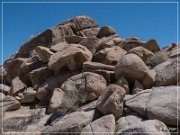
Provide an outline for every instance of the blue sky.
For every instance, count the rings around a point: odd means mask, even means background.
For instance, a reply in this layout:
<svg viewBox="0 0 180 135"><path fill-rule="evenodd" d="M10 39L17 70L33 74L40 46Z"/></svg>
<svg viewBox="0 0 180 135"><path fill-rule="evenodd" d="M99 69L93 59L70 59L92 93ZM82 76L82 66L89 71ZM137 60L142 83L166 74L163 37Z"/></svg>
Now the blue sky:
<svg viewBox="0 0 180 135"><path fill-rule="evenodd" d="M3 22L3 47L4 45L3 54L3 60L7 59L10 55L16 51L18 51L21 45L28 40L31 36L36 35L41 32L48 28L53 26L61 22L66 19L76 16L82 15L86 15L90 16L95 19L99 24L99 28L105 25L109 25L115 28L120 37L124 38L131 37L138 37L143 40L147 40L153 38L155 38L161 47L163 47L177 41L177 7L176 3L171 3L166 4L158 3L142 3L144 4L134 3L112 3L86 4L73 4L75 3L67 4L58 3L54 4L39 4L35 3L27 4L20 4L4 3L3 8L4 13ZM1 65L3 61L1 58L0 63Z"/></svg>

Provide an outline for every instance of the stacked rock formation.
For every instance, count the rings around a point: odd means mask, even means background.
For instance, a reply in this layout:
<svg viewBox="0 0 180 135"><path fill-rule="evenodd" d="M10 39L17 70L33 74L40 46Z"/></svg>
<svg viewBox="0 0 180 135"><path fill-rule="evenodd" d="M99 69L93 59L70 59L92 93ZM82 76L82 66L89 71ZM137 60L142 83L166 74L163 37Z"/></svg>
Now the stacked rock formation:
<svg viewBox="0 0 180 135"><path fill-rule="evenodd" d="M99 134L108 135L152 135L156 134L160 135L174 135L178 130L178 124L180 121L180 115L177 114L180 112L180 92L179 86L180 70L176 67L180 66L180 62L178 59L180 46L175 42L161 50L154 38L147 41L142 41L141 39L133 37L124 39L117 35L115 29L110 26L105 26L98 29L98 23L90 17L86 16L79 16L65 21L54 27L48 29L23 44L19 50L8 59L4 63L1 67L0 76L0 96L0 108L3 130L2 132L20 132L43 135L66 134L95 135Z"/></svg>

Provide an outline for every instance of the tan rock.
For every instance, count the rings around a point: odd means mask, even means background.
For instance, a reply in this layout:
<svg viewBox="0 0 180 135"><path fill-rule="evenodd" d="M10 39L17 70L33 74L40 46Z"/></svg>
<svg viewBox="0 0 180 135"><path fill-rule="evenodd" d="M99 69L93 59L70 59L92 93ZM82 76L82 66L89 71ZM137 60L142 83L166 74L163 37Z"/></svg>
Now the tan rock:
<svg viewBox="0 0 180 135"><path fill-rule="evenodd" d="M69 44L65 42L59 42L58 44L51 46L50 50L54 52L62 51L63 49L69 46Z"/></svg>
<svg viewBox="0 0 180 135"><path fill-rule="evenodd" d="M114 135L115 125L115 119L113 115L111 113L110 115L106 115L94 121L88 125L84 128L82 130L80 135L96 135L100 134L107 135Z"/></svg>
<svg viewBox="0 0 180 135"><path fill-rule="evenodd" d="M75 35L71 35L73 36L69 36L65 37L65 38L67 42L67 43L72 44L73 43L78 44L79 43L84 39L86 38L81 36Z"/></svg>
<svg viewBox="0 0 180 135"><path fill-rule="evenodd" d="M50 49L42 46L37 46L35 49L36 52L40 58L43 62L48 62L51 55L55 54L49 50Z"/></svg>
<svg viewBox="0 0 180 135"><path fill-rule="evenodd" d="M52 76L52 71L47 67L43 67L36 69L30 72L30 77L32 84L32 86L35 86L37 84L41 84L45 81L51 76Z"/></svg>
<svg viewBox="0 0 180 135"><path fill-rule="evenodd" d="M23 92L27 86L22 82L18 76L16 77L12 80L12 82L10 91L10 95L16 95L20 92Z"/></svg>
<svg viewBox="0 0 180 135"><path fill-rule="evenodd" d="M141 46L144 44L143 41L142 41L138 38L134 37L132 38L128 38L123 41L123 46L122 44L123 48L124 49L127 51L128 51L136 47Z"/></svg>
<svg viewBox="0 0 180 135"><path fill-rule="evenodd" d="M152 73L145 64L142 60L141 58L134 54L128 54L124 56L119 60L119 61L117 65L116 64L115 72L117 79L118 79L123 76L127 79L131 86L133 81L137 80L142 83L142 84L145 89L147 88L151 88L153 86L154 82L154 72L152 75Z"/></svg>
<svg viewBox="0 0 180 135"><path fill-rule="evenodd" d="M84 63L82 62L89 61L92 59L92 55L87 48L81 45L75 44L71 44L70 46L66 48L61 51L57 52L51 56L48 65L48 67L53 70L55 74L60 72L62 69L63 68L67 67L69 70L74 71L75 71L82 68L83 64Z"/></svg>
<svg viewBox="0 0 180 135"><path fill-rule="evenodd" d="M129 53L132 53L137 55L146 63L148 58L154 56L154 53L148 50L143 47L139 46L139 47L134 48L129 51Z"/></svg>
<svg viewBox="0 0 180 135"><path fill-rule="evenodd" d="M38 90L36 94L36 98L40 100L41 101L48 99L49 95L50 96L54 89L60 87L67 79L76 74L78 73L76 72L66 72L68 73L64 73L57 76L53 76L49 78L42 84L37 88Z"/></svg>
<svg viewBox="0 0 180 135"><path fill-rule="evenodd" d="M77 32L78 35L86 37L96 37L100 29L101 28L88 28L90 29L85 29Z"/></svg>
<svg viewBox="0 0 180 135"><path fill-rule="evenodd" d="M48 112L49 113L55 112L56 110L62 106L63 99L64 93L60 88L55 88L52 95L49 103Z"/></svg>
<svg viewBox="0 0 180 135"><path fill-rule="evenodd" d="M106 48L96 53L93 58L93 61L98 62L109 65L116 65L119 60L126 54L128 53L123 49L117 46L113 46L115 47L107 48Z"/></svg>
<svg viewBox="0 0 180 135"><path fill-rule="evenodd" d="M0 84L0 92L6 94L7 95L10 91L10 87L4 84Z"/></svg>
<svg viewBox="0 0 180 135"><path fill-rule="evenodd" d="M80 44L88 48L88 49L93 55L95 53L98 46L100 42L98 38L94 37L88 37L90 38L86 38L81 41Z"/></svg>
<svg viewBox="0 0 180 135"><path fill-rule="evenodd" d="M6 96L2 93L0 91L0 102L4 102L2 101L4 100Z"/></svg>
<svg viewBox="0 0 180 135"><path fill-rule="evenodd" d="M90 28L94 28L98 26L98 23L92 18L88 16L76 16L76 17L66 20L60 24L59 25L59 26L63 25L67 25L71 27L73 30L74 31L76 32L81 30Z"/></svg>
<svg viewBox="0 0 180 135"><path fill-rule="evenodd" d="M145 48L155 53L156 52L160 51L160 48L155 39L151 39L147 41L143 46Z"/></svg>
<svg viewBox="0 0 180 135"><path fill-rule="evenodd" d="M56 26L48 29L38 35L34 37L24 44L22 45L18 53L17 57L29 57L31 53L35 48L37 46L49 47L58 43L61 42L65 41L65 36L67 36L74 35L74 34L70 26L68 25L62 25L60 26Z"/></svg>
<svg viewBox="0 0 180 135"><path fill-rule="evenodd" d="M35 98L36 92L32 87L31 89L30 87L26 89L22 94L22 96L20 100L21 103L31 103L35 101Z"/></svg>
<svg viewBox="0 0 180 135"><path fill-rule="evenodd" d="M69 134L73 132L81 132L81 131L84 127L92 122L94 117L94 110L91 111L87 111L87 112L82 111L78 112L75 112L68 114L61 118L57 119L55 123L54 122L51 126L47 126L47 128L44 128L46 129L42 131L42 133L43 135L47 135L54 132L62 133L63 132L67 132L67 134Z"/></svg>
<svg viewBox="0 0 180 135"><path fill-rule="evenodd" d="M120 117L121 115L122 117L123 111L123 99L125 95L125 90L121 87L117 85L113 84L109 85L106 89L107 90L104 90L100 96L97 101L97 108L101 113L106 114L112 114L114 115L116 119Z"/></svg>
<svg viewBox="0 0 180 135"><path fill-rule="evenodd" d="M110 26L103 26L98 33L97 37L99 38L106 37L112 35L116 33L114 29Z"/></svg>
<svg viewBox="0 0 180 135"><path fill-rule="evenodd" d="M116 85L123 87L125 90L127 95L129 92L129 85L127 80L123 77L120 78L116 81Z"/></svg>
<svg viewBox="0 0 180 135"><path fill-rule="evenodd" d="M80 101L89 101L97 99L101 93L106 87L106 80L100 75L93 73L89 72L86 72L73 76L66 81L62 84L61 89L67 94L73 95L71 94L75 93L78 98L75 100Z"/></svg>
<svg viewBox="0 0 180 135"><path fill-rule="evenodd" d="M20 102L13 97L11 96L6 96L0 106L2 107L3 105L3 110L6 111L11 111L19 109L21 106Z"/></svg>
<svg viewBox="0 0 180 135"><path fill-rule="evenodd" d="M96 73L103 76L106 80L106 81L108 84L112 82L114 82L115 78L115 74L114 69L115 67L111 65L107 65L100 63L96 62L92 62L89 61L85 62L83 64L83 71L87 72L91 72Z"/></svg>

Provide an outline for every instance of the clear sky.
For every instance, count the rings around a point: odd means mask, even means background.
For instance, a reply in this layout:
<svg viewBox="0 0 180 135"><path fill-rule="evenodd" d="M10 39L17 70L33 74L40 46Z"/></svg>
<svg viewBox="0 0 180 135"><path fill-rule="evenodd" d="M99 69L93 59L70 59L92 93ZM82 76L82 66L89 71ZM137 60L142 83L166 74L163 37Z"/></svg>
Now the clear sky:
<svg viewBox="0 0 180 135"><path fill-rule="evenodd" d="M56 25L64 20L75 16L86 15L90 16L95 19L99 24L99 28L105 25L109 25L115 28L120 37L124 38L131 37L138 37L145 41L152 38L155 38L161 47L166 46L173 42L177 42L177 7L176 3L150 3L152 4L146 3L141 4L137 3L103 3L95 4L91 3L81 4L74 4L76 3L66 4L59 3L51 4L40 4L34 3L28 4L8 3L4 3L3 6L3 44L4 47L3 52L3 60L7 59L12 53L19 50L20 46L25 42L32 36L37 34L52 26ZM2 64L2 58L0 64Z"/></svg>

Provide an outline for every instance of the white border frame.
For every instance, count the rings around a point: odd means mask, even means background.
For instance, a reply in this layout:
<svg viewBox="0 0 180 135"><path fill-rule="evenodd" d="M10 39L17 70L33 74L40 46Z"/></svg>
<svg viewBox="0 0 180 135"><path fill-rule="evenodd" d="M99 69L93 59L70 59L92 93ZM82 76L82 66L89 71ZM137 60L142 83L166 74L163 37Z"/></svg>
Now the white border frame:
<svg viewBox="0 0 180 135"><path fill-rule="evenodd" d="M4 60L3 57L3 49L4 51L3 42L4 42L3 39L4 38L3 33L3 18L4 12L3 8L4 4L57 4L71 4L69 3L76 4L137 4L155 4L176 4L177 6L177 32L176 30L177 36L177 45L179 41L178 39L179 37L179 4L178 0L177 2L77 2L79 1L75 2L29 2L31 1L23 2L3 2L2 0L1 4L2 10L1 15L2 27L1 25L2 31L1 30L2 38L2 44L1 46L2 50L2 54L1 56L2 60L2 64ZM6 134L16 133L20 133L20 134L24 133L28 134L35 133L46 133L46 132L7 132L3 132L3 103L2 105L2 125L1 130L2 128L2 133L8 133ZM179 117L178 106L178 88L178 83L177 85L177 118ZM79 132L52 132L53 133L81 133ZM177 119L177 132L172 132L175 133L179 133L179 124ZM142 132L145 133L152 133L156 134L160 133L161 135L161 132ZM93 132L96 133L101 133L99 134L108 133L106 132ZM179 82L178 77L179 79L178 74L177 75L177 83ZM177 63L177 65L177 73L179 68ZM178 48L177 50L177 55L178 53ZM88 132L83 132L86 133L90 133ZM178 58L177 56L177 60L178 62ZM48 133L52 133L51 132L47 132ZM116 133L117 132L112 132L114 133ZM107 132L110 133L112 133L111 132ZM141 132L136 132L139 133ZM129 133L128 131L127 133ZM135 131L134 133L136 133ZM3 77L2 78L3 80Z"/></svg>

